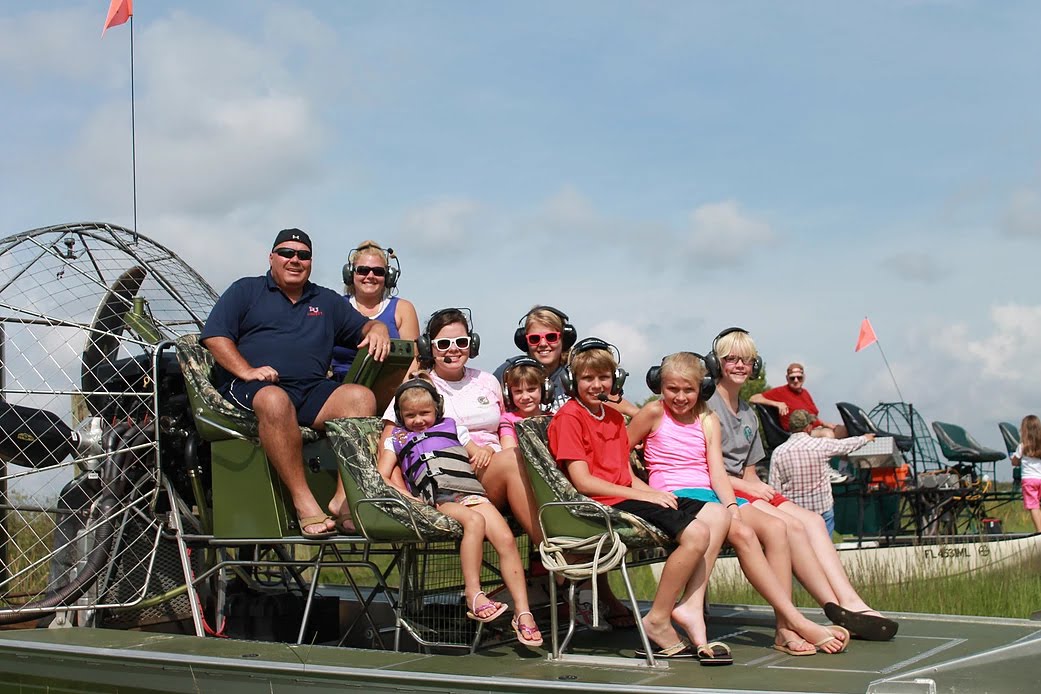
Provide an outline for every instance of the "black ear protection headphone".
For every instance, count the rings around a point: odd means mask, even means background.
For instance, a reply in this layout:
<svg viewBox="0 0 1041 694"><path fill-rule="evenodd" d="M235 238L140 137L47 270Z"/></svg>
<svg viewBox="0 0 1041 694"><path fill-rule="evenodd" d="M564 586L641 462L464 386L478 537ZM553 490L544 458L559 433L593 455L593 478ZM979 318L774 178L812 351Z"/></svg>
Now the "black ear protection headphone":
<svg viewBox="0 0 1041 694"><path fill-rule="evenodd" d="M662 361L661 365L649 367L646 377L646 384L651 391L656 394L661 394L662 388L661 371L665 361L669 357L664 357ZM698 397L701 402L707 401L714 393L716 389L716 382L708 372L706 366L706 373L699 385L699 392ZM705 358L695 352L682 352L696 358L704 364Z"/></svg>
<svg viewBox="0 0 1041 694"><path fill-rule="evenodd" d="M563 323L561 338L564 352L568 350L577 342L577 332L575 328L569 321L569 317L561 311L551 306L545 305L539 305L528 311L519 321L519 325L514 334L514 343L519 350L527 354L530 350L526 337L526 324L532 313L538 310L548 311L559 317Z"/></svg>
<svg viewBox="0 0 1041 694"><path fill-rule="evenodd" d="M582 352L599 349L611 352L615 359L617 365L620 361L620 353L615 346L599 338L593 337L588 337L577 342L571 350L567 364L561 376L561 383L565 392L572 397L577 397L577 381L572 370L572 364L575 357ZM612 375L612 385L610 393L613 396L621 396L628 373L618 365Z"/></svg>
<svg viewBox="0 0 1041 694"><path fill-rule="evenodd" d="M550 395L552 388L550 380L545 376L543 368L541 364L532 358L524 356L516 359L504 370L502 378L502 390L504 403L508 411L514 407L512 396L508 383L509 379L509 374L516 368L525 366L537 368L543 377L540 381L540 401L543 405L550 403Z"/></svg>
<svg viewBox="0 0 1041 694"><path fill-rule="evenodd" d="M362 251L371 250L384 256L387 263L385 279L385 287L388 291L396 288L401 271L399 261L393 249L389 247L385 250L375 245L367 244L353 249L349 254L349 262L342 267L342 276L344 284L348 286L352 285L355 266L354 261ZM390 266L393 260L394 267Z"/></svg>
<svg viewBox="0 0 1041 694"><path fill-rule="evenodd" d="M396 390L394 394L393 405L395 415L398 423L403 425L404 424L401 414L399 402L400 396L406 391L413 388L420 388L426 390L431 396L435 405L435 414L436 422L440 422L443 418L444 414L444 401L443 397L436 389L433 384L426 380L421 378L411 378L402 383Z"/></svg>
<svg viewBox="0 0 1041 694"><path fill-rule="evenodd" d="M716 347L719 340L727 335L738 332L748 334L748 331L739 327L731 327L719 333L713 340L711 350L704 359L705 364L709 374L714 380L719 380L723 374L721 361L716 352ZM762 358L757 354L753 361L750 378L755 379L761 375L763 364Z"/></svg>
<svg viewBox="0 0 1041 694"><path fill-rule="evenodd" d="M430 362L434 359L432 346L433 338L430 333L431 325L437 317L450 312L457 312L462 314L470 342L468 350L468 357L473 358L479 355L480 339L479 335L472 330L472 314L469 308L457 308L453 307L439 310L431 315L422 334L416 340L418 359L422 362Z"/></svg>

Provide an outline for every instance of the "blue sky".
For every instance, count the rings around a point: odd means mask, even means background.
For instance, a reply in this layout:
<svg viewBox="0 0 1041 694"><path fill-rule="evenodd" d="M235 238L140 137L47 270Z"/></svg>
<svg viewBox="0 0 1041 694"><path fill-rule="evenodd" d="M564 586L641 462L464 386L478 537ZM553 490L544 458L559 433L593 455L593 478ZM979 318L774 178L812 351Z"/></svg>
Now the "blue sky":
<svg viewBox="0 0 1041 694"><path fill-rule="evenodd" d="M897 395L876 347L853 353L860 320L870 316L904 395L929 420L960 422L989 446L1002 448L996 424L1041 409L1041 300L1033 267L1041 249L1041 98L1036 87L1041 6L1027 2L568 2L138 2L134 27L140 232L178 251L221 291L234 277L261 272L271 237L283 226L304 227L316 241L315 280L336 287L347 251L367 237L394 246L402 260L401 294L415 302L422 317L448 304L472 306L483 347L475 365L491 370L509 353L516 320L535 302L567 310L581 333L615 340L632 375L628 396L641 399L646 368L675 349L707 350L717 331L738 324L753 333L775 385L792 359L807 364L807 383L827 419L838 420L832 403L848 399L868 409ZM129 26L100 37L106 1L0 5L0 87L4 92L0 210L3 235L60 222L96 219L131 226Z"/></svg>

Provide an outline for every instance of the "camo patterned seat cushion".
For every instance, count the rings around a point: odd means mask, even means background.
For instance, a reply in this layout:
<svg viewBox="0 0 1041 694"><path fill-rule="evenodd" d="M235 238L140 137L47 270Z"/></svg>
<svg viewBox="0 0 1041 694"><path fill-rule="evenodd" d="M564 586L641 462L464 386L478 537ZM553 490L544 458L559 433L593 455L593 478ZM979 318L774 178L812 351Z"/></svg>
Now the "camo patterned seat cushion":
<svg viewBox="0 0 1041 694"><path fill-rule="evenodd" d="M258 438L258 421L254 415L237 407L222 396L215 387L212 380L215 363L213 356L199 341L199 334L193 333L176 338L177 357L190 394L193 390L201 402L197 403L193 402L193 411L198 407L210 410L223 420L229 427L250 438ZM311 428L300 426L304 443L316 441L321 437L321 433Z"/></svg>
<svg viewBox="0 0 1041 694"><path fill-rule="evenodd" d="M548 447L548 427L551 417L542 416L525 419L517 424L518 443L524 457L546 482L553 491L558 501L580 501L595 502L578 492L559 468ZM600 505L609 515L616 530L630 550L648 548L667 548L672 546L672 540L661 530L638 517L605 505ZM590 509L579 507L573 510L569 509L572 514L593 520L601 520L600 515Z"/></svg>
<svg viewBox="0 0 1041 694"><path fill-rule="evenodd" d="M342 475L349 476L366 499L392 498L402 500L408 508L396 503L377 505L385 513L409 528L414 520L423 539L428 542L458 539L462 537L462 527L457 521L439 512L429 505L411 500L386 483L378 471L376 464L379 439L383 426L383 421L376 417L344 418L331 420L326 423L326 432L337 458Z"/></svg>

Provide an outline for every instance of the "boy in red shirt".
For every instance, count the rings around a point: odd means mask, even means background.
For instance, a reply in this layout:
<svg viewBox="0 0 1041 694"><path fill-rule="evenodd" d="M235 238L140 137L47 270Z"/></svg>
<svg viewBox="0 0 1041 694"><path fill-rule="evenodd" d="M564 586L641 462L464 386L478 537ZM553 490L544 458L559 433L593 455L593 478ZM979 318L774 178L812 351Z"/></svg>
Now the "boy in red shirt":
<svg viewBox="0 0 1041 694"><path fill-rule="evenodd" d="M608 395L619 393L624 374L618 367L611 345L595 337L579 341L572 350L568 365L572 398L554 416L548 431L550 450L577 490L594 500L640 517L666 532L678 545L666 561L651 609L642 620L647 636L661 648L655 655L663 658L696 657L704 664L731 664L730 648L718 642L708 643L704 615L704 598L708 577L729 528L729 516L720 504L677 498L673 493L656 491L632 474L629 462L629 444L624 419L616 410L603 406ZM672 622L681 626L693 643L693 647L677 634Z"/></svg>

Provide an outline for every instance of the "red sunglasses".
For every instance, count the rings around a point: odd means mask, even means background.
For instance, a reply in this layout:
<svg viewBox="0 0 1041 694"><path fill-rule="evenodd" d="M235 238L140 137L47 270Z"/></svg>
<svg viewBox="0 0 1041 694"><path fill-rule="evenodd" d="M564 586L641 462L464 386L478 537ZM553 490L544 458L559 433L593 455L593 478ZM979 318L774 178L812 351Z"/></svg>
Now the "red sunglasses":
<svg viewBox="0 0 1041 694"><path fill-rule="evenodd" d="M552 332L538 333L527 333L526 338L527 342L530 346L534 347L540 344L543 339L550 345L556 344L560 339L561 333L557 331Z"/></svg>

